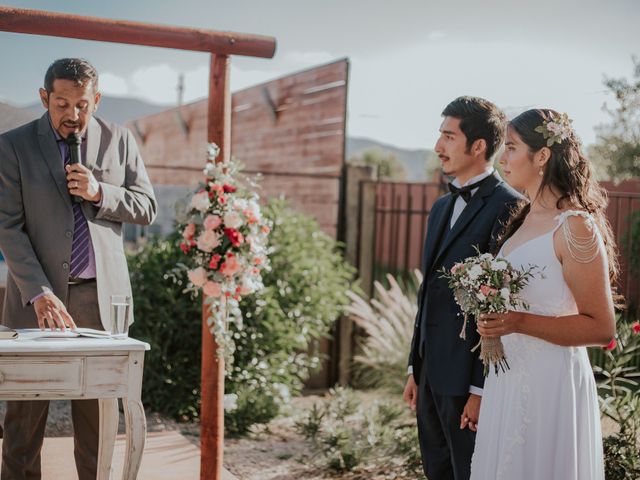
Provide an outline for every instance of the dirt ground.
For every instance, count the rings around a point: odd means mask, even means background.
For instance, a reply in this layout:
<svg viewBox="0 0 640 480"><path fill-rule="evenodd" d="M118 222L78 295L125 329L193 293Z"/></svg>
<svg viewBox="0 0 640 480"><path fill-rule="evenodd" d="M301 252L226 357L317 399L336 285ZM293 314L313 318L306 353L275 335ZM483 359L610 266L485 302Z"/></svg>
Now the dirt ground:
<svg viewBox="0 0 640 480"><path fill-rule="evenodd" d="M241 480L320 480L329 478L347 480L391 480L398 478L387 472L373 471L363 471L343 474L331 473L321 468L322 463L312 447L311 442L307 441L295 431L294 423L304 411L312 407L315 402L321 403L325 397L320 394L312 394L293 399L291 407L282 415L265 426L257 428L248 436L243 438L226 438L225 443L224 466ZM71 421L70 402L56 401L50 404L49 416L45 433L47 437L71 436L73 432ZM154 413L147 412L147 424L149 432L173 430L179 431L195 445L199 445L199 426L194 423L190 424L178 423ZM358 398L365 407L380 396L375 393L358 392ZM605 418L603 422L603 436L613 433L615 427L614 423ZM5 402L0 402L0 421L4 420L6 406ZM121 412L119 432L124 432L124 418Z"/></svg>

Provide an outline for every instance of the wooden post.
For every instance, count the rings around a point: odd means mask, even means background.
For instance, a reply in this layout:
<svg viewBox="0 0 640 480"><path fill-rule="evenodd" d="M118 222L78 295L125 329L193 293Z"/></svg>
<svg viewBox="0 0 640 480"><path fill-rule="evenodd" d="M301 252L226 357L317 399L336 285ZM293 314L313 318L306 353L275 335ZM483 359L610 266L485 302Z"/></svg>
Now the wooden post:
<svg viewBox="0 0 640 480"><path fill-rule="evenodd" d="M218 357L218 347L207 323L208 307L203 304L202 309L202 353L201 376L201 457L200 480L221 480L222 474L224 439L224 391L225 369L223 359ZM220 153L216 162L227 162L230 157L231 97L229 86L229 56L211 54L208 120L208 141L215 143L220 147Z"/></svg>
<svg viewBox="0 0 640 480"><path fill-rule="evenodd" d="M360 183L360 205L361 212L359 238L359 261L358 265L361 282L361 288L370 297L373 293L375 250L374 252L376 227L376 192L377 184L368 182L370 183Z"/></svg>
<svg viewBox="0 0 640 480"><path fill-rule="evenodd" d="M362 210L365 206L361 204L360 186L363 181L376 180L376 170L370 166L361 166L347 165L346 174L345 223L346 228L345 237L345 258L353 267L359 268L358 247L358 241L361 229L360 216ZM338 328L338 384L347 386L351 380L354 340L353 336L354 328L353 322L349 316L345 315L339 319Z"/></svg>

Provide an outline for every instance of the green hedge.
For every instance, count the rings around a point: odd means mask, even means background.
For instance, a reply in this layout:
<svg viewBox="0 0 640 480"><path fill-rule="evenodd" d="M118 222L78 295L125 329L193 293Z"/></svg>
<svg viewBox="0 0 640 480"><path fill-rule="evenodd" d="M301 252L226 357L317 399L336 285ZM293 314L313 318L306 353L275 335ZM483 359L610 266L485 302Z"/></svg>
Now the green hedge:
<svg viewBox="0 0 640 480"><path fill-rule="evenodd" d="M233 365L228 368L225 392L238 394L237 409L224 413L228 433L244 434L253 423L265 423L278 414L280 404L301 389L310 372L320 364L317 348L320 339L326 337L348 301L345 293L350 287L355 271L344 261L338 243L321 231L316 221L289 208L282 201L272 201L263 208L263 214L274 223L269 243L273 251L270 255L272 270L264 275L265 291L241 301L245 328L241 331L230 325L237 348ZM183 257L177 245L179 237L175 235L167 240L154 239L129 259L135 306L136 322L131 329L132 336L151 343L152 349L145 358L143 400L150 409L180 420L197 419L199 409L201 324L200 301L182 293L186 276L177 274L177 283L168 274Z"/></svg>

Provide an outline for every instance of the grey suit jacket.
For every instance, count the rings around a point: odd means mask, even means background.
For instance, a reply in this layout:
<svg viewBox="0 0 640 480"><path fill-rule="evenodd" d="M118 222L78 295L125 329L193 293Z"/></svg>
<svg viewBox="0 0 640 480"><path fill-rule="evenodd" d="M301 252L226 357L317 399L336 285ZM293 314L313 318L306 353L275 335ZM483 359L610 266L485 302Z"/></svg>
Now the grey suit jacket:
<svg viewBox="0 0 640 480"><path fill-rule="evenodd" d="M13 328L37 327L37 321L31 299L48 289L64 302L67 298L68 280L74 224L71 198L67 188L66 174L56 141L47 114L38 119L0 136L0 248L3 252L9 269L2 323ZM87 219L95 256L97 287L101 320L105 330L110 328L110 294L131 294L131 288L123 245L122 222L146 225L152 222L157 212L157 203L133 135L125 128L92 117L88 127L86 153L83 164L92 171L102 188L102 201L100 209L86 201L81 205Z"/></svg>

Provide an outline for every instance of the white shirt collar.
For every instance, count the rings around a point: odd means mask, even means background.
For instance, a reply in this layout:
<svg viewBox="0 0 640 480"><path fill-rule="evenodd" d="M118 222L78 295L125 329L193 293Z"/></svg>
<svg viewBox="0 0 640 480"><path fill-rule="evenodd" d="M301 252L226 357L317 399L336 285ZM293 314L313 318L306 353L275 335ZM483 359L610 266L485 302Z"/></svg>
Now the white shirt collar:
<svg viewBox="0 0 640 480"><path fill-rule="evenodd" d="M460 185L460 181L456 178L452 181L452 184L458 188L475 183L482 180L487 177L493 174L495 170L493 166L489 170L482 173L469 179L464 185Z"/></svg>

